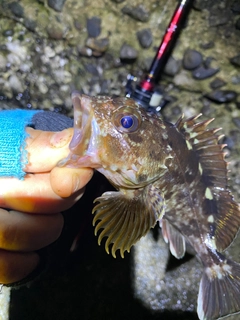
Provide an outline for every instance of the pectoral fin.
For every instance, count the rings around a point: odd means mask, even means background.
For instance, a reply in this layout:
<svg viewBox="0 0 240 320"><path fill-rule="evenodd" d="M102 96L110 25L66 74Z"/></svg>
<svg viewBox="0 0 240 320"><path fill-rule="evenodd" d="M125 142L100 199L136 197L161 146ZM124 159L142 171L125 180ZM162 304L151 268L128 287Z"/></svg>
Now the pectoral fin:
<svg viewBox="0 0 240 320"><path fill-rule="evenodd" d="M162 216L164 208L164 201L160 194L154 192L154 188L152 185L145 188L136 190L125 190L117 192L107 192L93 202L100 202L93 208L93 213L96 213L93 222L94 226L98 220L102 220L97 225L95 229L95 236L101 228L102 230L99 235L98 242L100 244L103 238L107 237L105 248L108 254L109 252L109 245L113 244L111 251L113 257L116 257L116 252L119 248L120 250L121 257L124 257L124 252L127 251L129 252L132 245L134 244L143 236L148 232L150 228L154 227L160 216ZM154 195L154 202L152 203L148 195Z"/></svg>

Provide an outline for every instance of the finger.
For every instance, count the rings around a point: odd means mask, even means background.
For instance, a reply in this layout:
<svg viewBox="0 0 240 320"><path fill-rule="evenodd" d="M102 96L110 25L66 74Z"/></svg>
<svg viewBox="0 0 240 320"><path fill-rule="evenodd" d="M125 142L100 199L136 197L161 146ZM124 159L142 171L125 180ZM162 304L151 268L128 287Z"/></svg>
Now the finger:
<svg viewBox="0 0 240 320"><path fill-rule="evenodd" d="M37 266L39 263L39 259L40 261L39 255L35 253L25 253L11 252L3 250L0 250L0 283L5 284L10 284L21 280L28 276Z"/></svg>
<svg viewBox="0 0 240 320"><path fill-rule="evenodd" d="M68 147L72 137L73 133L73 129L71 128L64 130L60 132L52 132L37 130L35 130L29 127L25 129L30 136L26 139L26 149L28 153L28 162L24 170L26 172L35 172L33 173L42 172L47 172L51 170L57 163L57 162L66 157L69 153L69 149Z"/></svg>
<svg viewBox="0 0 240 320"><path fill-rule="evenodd" d="M73 168L70 168L54 167L50 174L50 180L51 186L54 192L59 196L64 198L70 196L76 192L84 187L89 181L92 177L93 173L93 170L89 168L81 168L77 169Z"/></svg>
<svg viewBox="0 0 240 320"><path fill-rule="evenodd" d="M61 233L63 227L64 221L63 217L60 213L51 215L33 215L25 213L14 211L7 211L0 208L0 248L3 249L13 251L33 251L38 250L52 243L57 240Z"/></svg>
<svg viewBox="0 0 240 320"><path fill-rule="evenodd" d="M10 208L16 210L25 212L45 214L61 212L71 207L83 194L84 190L82 189L76 192L66 199L62 198L55 193L51 187L49 173L44 173L40 174L27 174L23 180L19 180L15 178L1 179L0 188L0 207L6 208Z"/></svg>

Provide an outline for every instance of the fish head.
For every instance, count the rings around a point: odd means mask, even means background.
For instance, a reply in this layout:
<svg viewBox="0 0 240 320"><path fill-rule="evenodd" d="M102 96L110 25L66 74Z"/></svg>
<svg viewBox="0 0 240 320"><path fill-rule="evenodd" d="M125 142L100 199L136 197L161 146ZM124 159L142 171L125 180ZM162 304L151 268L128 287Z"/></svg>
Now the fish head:
<svg viewBox="0 0 240 320"><path fill-rule="evenodd" d="M115 98L104 96L90 97L74 91L72 98L74 109L74 132L72 140L69 147L71 152L68 157L61 162L61 165L71 167L89 167L94 168L100 172L117 188L138 188L143 187L156 180L167 170L166 161L171 158L164 134L165 124L159 119L149 114L138 104L134 100L124 97L119 97Z"/></svg>
<svg viewBox="0 0 240 320"><path fill-rule="evenodd" d="M124 97L113 98L105 96L91 97L74 92L72 96L74 111L74 133L69 147L71 153L58 165L77 168L84 167L91 167L103 174L118 191L106 192L95 200L96 204L93 209L94 217L93 224L97 224L95 228L95 235L101 229L98 239L99 245L103 237L107 237L105 248L109 254L109 247L112 243L112 255L116 257L115 253L119 248L122 258L125 251L129 251L132 245L148 232L165 213L165 201L157 181L168 171L169 161L172 161L172 151L166 129L167 124L158 117L146 112L144 108L131 99Z"/></svg>

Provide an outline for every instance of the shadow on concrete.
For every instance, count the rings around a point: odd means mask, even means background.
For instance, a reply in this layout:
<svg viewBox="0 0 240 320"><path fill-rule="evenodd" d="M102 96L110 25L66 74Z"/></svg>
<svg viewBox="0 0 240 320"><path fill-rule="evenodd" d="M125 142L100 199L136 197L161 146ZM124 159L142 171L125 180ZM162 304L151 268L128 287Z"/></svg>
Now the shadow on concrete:
<svg viewBox="0 0 240 320"><path fill-rule="evenodd" d="M73 236L63 238L54 250L58 251L58 255L52 254L52 261L47 271L28 288L24 287L12 291L12 297L10 315L10 320L16 320L20 319L29 320L89 320L123 320L133 319L144 320L162 319L167 320L175 319L182 320L193 320L198 319L195 313L187 312L179 312L166 310L161 312L156 312L146 309L139 300L135 299L132 284L132 270L131 265L132 261L131 254L126 254L124 260L119 257L115 259L105 253L104 246L97 246L97 239L93 233L91 209L93 200L99 195L110 188L105 179L100 175L96 174L88 186L84 197L70 210L65 215L68 234L75 234L80 228L79 244L77 250L69 255L67 248L72 241ZM60 245L67 242L67 245Z"/></svg>

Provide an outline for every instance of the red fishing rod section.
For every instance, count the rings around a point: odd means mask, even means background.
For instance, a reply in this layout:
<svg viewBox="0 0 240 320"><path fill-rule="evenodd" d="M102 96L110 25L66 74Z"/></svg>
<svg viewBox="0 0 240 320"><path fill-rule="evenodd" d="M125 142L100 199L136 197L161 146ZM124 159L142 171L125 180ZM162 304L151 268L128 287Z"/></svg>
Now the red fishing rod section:
<svg viewBox="0 0 240 320"><path fill-rule="evenodd" d="M184 24L187 15L194 1L195 0L181 0L177 6L169 24L167 28L161 43L154 58L150 68L146 76L140 83L136 85L135 89L132 88L132 83L135 79L135 77L131 75L128 76L127 91L126 96L132 98L146 108L150 106L156 107L159 101L153 101L151 102L155 87L157 79L165 66L166 62L170 55L177 38Z"/></svg>

